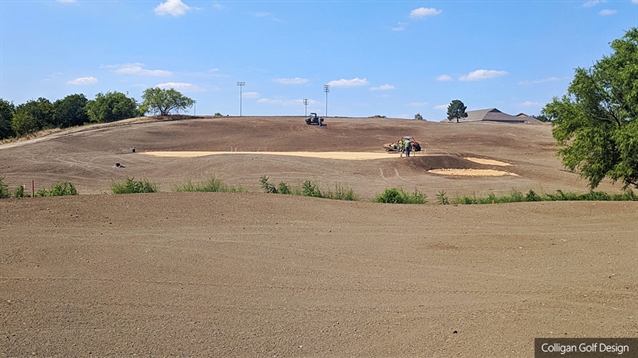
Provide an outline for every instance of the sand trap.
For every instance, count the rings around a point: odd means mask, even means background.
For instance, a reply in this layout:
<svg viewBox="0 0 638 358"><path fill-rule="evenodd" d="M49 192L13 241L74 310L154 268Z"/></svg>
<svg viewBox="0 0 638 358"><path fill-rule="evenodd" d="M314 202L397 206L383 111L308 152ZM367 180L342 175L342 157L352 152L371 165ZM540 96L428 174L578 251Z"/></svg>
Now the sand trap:
<svg viewBox="0 0 638 358"><path fill-rule="evenodd" d="M470 176L474 177L481 176L489 176L493 177L498 176L519 176L513 173L502 171L487 169L434 169L427 171L430 173L443 175L462 176Z"/></svg>
<svg viewBox="0 0 638 358"><path fill-rule="evenodd" d="M329 159L348 160L364 160L383 159L393 157L393 155L385 152L378 153L362 152L231 152L227 151L219 152L197 151L154 151L150 152L143 152L142 154L160 157L165 157L188 158L216 155L267 155L292 156Z"/></svg>
<svg viewBox="0 0 638 358"><path fill-rule="evenodd" d="M466 160L481 164L499 166L511 166L511 164L495 160L471 157L464 157Z"/></svg>

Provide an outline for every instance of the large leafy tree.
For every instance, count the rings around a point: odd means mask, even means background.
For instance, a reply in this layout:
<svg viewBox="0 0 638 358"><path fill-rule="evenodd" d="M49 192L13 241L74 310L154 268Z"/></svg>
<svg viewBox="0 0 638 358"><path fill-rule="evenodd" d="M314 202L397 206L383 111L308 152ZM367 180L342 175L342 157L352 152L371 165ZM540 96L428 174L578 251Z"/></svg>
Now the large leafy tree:
<svg viewBox="0 0 638 358"><path fill-rule="evenodd" d="M615 182L620 181L625 187L638 185L638 29L632 28L623 37L611 42L612 54L604 57L588 69L578 68L565 96L555 99L544 107L542 114L553 121L553 136L561 147L558 152L564 165L571 170L579 171L581 176L589 181L590 188L596 188L606 176Z"/></svg>
<svg viewBox="0 0 638 358"><path fill-rule="evenodd" d="M7 101L3 99L0 99L0 139L8 138L14 136L14 132L12 128L12 122L15 111L15 107L12 103Z"/></svg>
<svg viewBox="0 0 638 358"><path fill-rule="evenodd" d="M67 96L63 99L54 102L55 122L56 125L62 128L81 125L90 121L86 108L88 100L83 94L73 94Z"/></svg>
<svg viewBox="0 0 638 358"><path fill-rule="evenodd" d="M455 99L448 105L447 112L447 119L451 121L452 119L456 119L457 124L458 123L460 118L465 118L469 115L466 112L467 107L465 106L463 102L457 99Z"/></svg>
<svg viewBox="0 0 638 358"><path fill-rule="evenodd" d="M100 123L111 122L136 117L138 114L136 101L132 98L128 98L125 94L115 91L116 92L98 93L94 100L89 101L86 105L88 115L91 122L96 122Z"/></svg>
<svg viewBox="0 0 638 358"><path fill-rule="evenodd" d="M12 128L17 135L21 136L39 131L40 130L54 127L54 108L52 103L48 99L40 97L38 100L30 100L27 102L18 106L12 120Z"/></svg>
<svg viewBox="0 0 638 358"><path fill-rule="evenodd" d="M155 87L153 88L149 88L145 90L142 96L143 101L142 105L146 110L147 113L153 112L157 112L162 116L167 116L173 111L179 113L180 110L185 110L188 108L192 107L195 101L183 95L178 91L172 88L168 89L164 89Z"/></svg>

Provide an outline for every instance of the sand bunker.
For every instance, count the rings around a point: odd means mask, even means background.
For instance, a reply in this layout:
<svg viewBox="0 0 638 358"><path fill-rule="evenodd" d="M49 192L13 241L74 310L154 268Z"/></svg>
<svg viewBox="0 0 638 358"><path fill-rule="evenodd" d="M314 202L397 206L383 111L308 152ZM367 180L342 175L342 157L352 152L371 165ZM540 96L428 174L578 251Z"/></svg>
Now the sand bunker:
<svg viewBox="0 0 638 358"><path fill-rule="evenodd" d="M329 159L348 160L364 160L385 159L394 156L385 152L376 153L364 152L233 152L225 151L219 152L197 151L154 151L152 152L144 152L143 154L160 157L166 157L189 158L216 155L269 155L292 156Z"/></svg>
<svg viewBox="0 0 638 358"><path fill-rule="evenodd" d="M479 158L471 157L464 157L464 159L477 163L481 164L499 166L511 166L511 164L495 160Z"/></svg>
<svg viewBox="0 0 638 358"><path fill-rule="evenodd" d="M508 172L489 169L433 169L427 171L430 173L443 175L462 176L470 176L474 177L481 176L492 176L490 177L499 176L520 176L516 174Z"/></svg>

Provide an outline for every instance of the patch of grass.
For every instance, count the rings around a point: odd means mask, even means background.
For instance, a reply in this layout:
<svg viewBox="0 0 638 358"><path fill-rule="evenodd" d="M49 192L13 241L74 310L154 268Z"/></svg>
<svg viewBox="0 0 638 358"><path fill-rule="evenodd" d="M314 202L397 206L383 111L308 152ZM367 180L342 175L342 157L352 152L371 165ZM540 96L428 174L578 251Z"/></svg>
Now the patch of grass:
<svg viewBox="0 0 638 358"><path fill-rule="evenodd" d="M579 194L571 192L565 192L559 189L555 193L539 195L530 189L524 196L521 191L513 190L509 195L497 196L491 193L484 197L477 197L476 194L460 196L458 194L453 201L454 204L483 204L502 203L525 202L550 201L638 201L638 196L630 189L621 194L610 195L604 192L591 191L587 193Z"/></svg>
<svg viewBox="0 0 638 358"><path fill-rule="evenodd" d="M62 181L55 184L49 189L40 189L35 193L35 197L61 196L71 196L78 195L77 191L73 184L67 181Z"/></svg>
<svg viewBox="0 0 638 358"><path fill-rule="evenodd" d="M174 187L172 191L179 192L241 192L245 191L241 188L237 188L229 186L221 180L211 177L209 180L195 184L193 184L190 179L183 185Z"/></svg>
<svg viewBox="0 0 638 358"><path fill-rule="evenodd" d="M438 203L442 205L449 205L449 200L447 196L446 197L446 192L441 190L436 196L437 200Z"/></svg>
<svg viewBox="0 0 638 358"><path fill-rule="evenodd" d="M269 177L263 175L260 179L262 189L267 193L281 194L312 197L339 200L355 201L359 199L352 189L344 187L338 184L335 184L335 191L322 191L317 183L307 180L302 183L301 187L292 187L282 181L276 186L269 182Z"/></svg>
<svg viewBox="0 0 638 358"><path fill-rule="evenodd" d="M11 195L8 189L8 187L4 182L4 176L1 176L0 174L0 199L5 199L10 197Z"/></svg>
<svg viewBox="0 0 638 358"><path fill-rule="evenodd" d="M13 197L16 198L20 198L29 197L29 194L25 193L25 190L23 186L21 184L13 193Z"/></svg>
<svg viewBox="0 0 638 358"><path fill-rule="evenodd" d="M121 194L144 193L153 193L158 191L158 187L156 184L152 183L145 179L137 180L137 181L132 178L127 178L125 182L112 182L111 189L114 194Z"/></svg>
<svg viewBox="0 0 638 358"><path fill-rule="evenodd" d="M406 193L403 189L391 188L392 189L387 189L382 193L376 196L373 200L373 202L383 203L398 204L423 204L427 203L427 195L422 193L415 189L414 193Z"/></svg>

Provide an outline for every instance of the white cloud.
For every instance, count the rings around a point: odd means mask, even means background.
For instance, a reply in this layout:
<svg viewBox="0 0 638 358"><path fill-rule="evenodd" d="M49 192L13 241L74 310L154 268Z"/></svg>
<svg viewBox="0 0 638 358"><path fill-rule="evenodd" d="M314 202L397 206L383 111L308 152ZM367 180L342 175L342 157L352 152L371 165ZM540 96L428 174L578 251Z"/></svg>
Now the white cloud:
<svg viewBox="0 0 638 358"><path fill-rule="evenodd" d="M378 87L372 87L371 90L376 91L380 91L393 90L396 88L392 85L388 84L385 84Z"/></svg>
<svg viewBox="0 0 638 358"><path fill-rule="evenodd" d="M309 82L309 80L307 79L295 77L296 78L281 78L273 79L274 82L287 85L292 85L305 84Z"/></svg>
<svg viewBox="0 0 638 358"><path fill-rule="evenodd" d="M638 0L631 0L632 3L634 3L638 4Z"/></svg>
<svg viewBox="0 0 638 358"><path fill-rule="evenodd" d="M348 80L346 79L334 80L327 83L332 87L354 87L365 86L369 85L369 83L366 78L362 79L356 78Z"/></svg>
<svg viewBox="0 0 638 358"><path fill-rule="evenodd" d="M425 107L429 105L429 103L427 102L412 102L411 101L410 106L419 107Z"/></svg>
<svg viewBox="0 0 638 358"><path fill-rule="evenodd" d="M422 7L415 9L410 12L410 17L413 18L422 18L427 16L431 16L438 15L442 13L442 10L438 10L434 8L429 8Z"/></svg>
<svg viewBox="0 0 638 358"><path fill-rule="evenodd" d="M447 104L442 104L444 105L440 105L434 106L434 109L439 110L446 110L446 112L449 105Z"/></svg>
<svg viewBox="0 0 638 358"><path fill-rule="evenodd" d="M442 82L449 81L453 81L452 77L448 76L450 75L441 75L436 78L437 81L444 81Z"/></svg>
<svg viewBox="0 0 638 358"><path fill-rule="evenodd" d="M170 76L173 74L169 71L161 70L151 70L144 68L146 64L138 63L131 63L129 64L125 64L111 65L101 66L106 68L111 69L117 74L135 75L152 76L162 77L165 76Z"/></svg>
<svg viewBox="0 0 638 358"><path fill-rule="evenodd" d="M172 82L166 82L168 83L164 83L156 85L155 87L163 89L169 89L171 88L181 92L202 92L206 91L203 88L193 84L188 83Z"/></svg>
<svg viewBox="0 0 638 358"><path fill-rule="evenodd" d="M91 77L81 77L74 80L71 80L67 82L67 84L74 85L93 85L98 83L98 79L94 77L90 76Z"/></svg>
<svg viewBox="0 0 638 358"><path fill-rule="evenodd" d="M618 12L617 11L617 10L606 9L599 11L598 15L603 16L607 16L612 15Z"/></svg>
<svg viewBox="0 0 638 358"><path fill-rule="evenodd" d="M528 101L521 103L520 106L527 107L531 107L542 106L543 104L538 102Z"/></svg>
<svg viewBox="0 0 638 358"><path fill-rule="evenodd" d="M491 79L503 76L509 73L505 71L489 70L480 69L472 72L466 75L459 77L459 81L473 81Z"/></svg>
<svg viewBox="0 0 638 358"><path fill-rule="evenodd" d="M216 1L213 4L213 8L218 9L224 9L225 7L225 6L221 4Z"/></svg>
<svg viewBox="0 0 638 358"><path fill-rule="evenodd" d="M399 22L397 26L390 28L394 31L404 31L406 26L409 24L407 23Z"/></svg>
<svg viewBox="0 0 638 358"><path fill-rule="evenodd" d="M73 3L77 1L75 0L57 0L57 2L64 3Z"/></svg>
<svg viewBox="0 0 638 358"><path fill-rule="evenodd" d="M185 4L180 0L167 0L166 2L162 3L155 8L154 11L157 15L164 16L164 15L181 16L185 14L187 10L190 10L190 7Z"/></svg>
<svg viewBox="0 0 638 358"><path fill-rule="evenodd" d="M242 92L242 97L245 98L252 99L261 97L259 96L261 95L257 92L244 92L243 94Z"/></svg>
<svg viewBox="0 0 638 358"><path fill-rule="evenodd" d="M521 81L517 84L522 85L527 85L543 83L549 82L553 82L558 81L563 79L564 78L554 77L550 77L546 78L537 80L531 80Z"/></svg>
<svg viewBox="0 0 638 358"><path fill-rule="evenodd" d="M584 3L583 6L584 7L589 8L587 7L592 7L600 3L605 3L608 1L606 0L591 0ZM636 0L631 0L634 1Z"/></svg>
<svg viewBox="0 0 638 358"><path fill-rule="evenodd" d="M253 16L259 18L265 18L272 21L279 22L281 21L273 14L268 12L256 12L258 13L253 13Z"/></svg>

